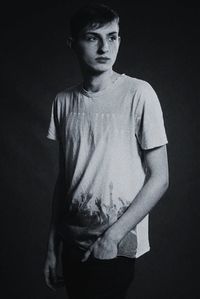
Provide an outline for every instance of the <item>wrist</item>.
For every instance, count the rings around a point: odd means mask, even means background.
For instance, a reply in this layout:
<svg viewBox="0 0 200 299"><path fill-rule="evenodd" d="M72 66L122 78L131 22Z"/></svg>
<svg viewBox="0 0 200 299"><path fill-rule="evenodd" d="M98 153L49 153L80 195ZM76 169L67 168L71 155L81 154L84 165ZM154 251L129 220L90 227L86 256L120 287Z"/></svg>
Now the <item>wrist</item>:
<svg viewBox="0 0 200 299"><path fill-rule="evenodd" d="M115 229L111 226L112 227L109 227L105 233L108 239L111 240L117 244L121 241L122 237L120 233Z"/></svg>
<svg viewBox="0 0 200 299"><path fill-rule="evenodd" d="M57 238L59 237L55 234L54 234L50 236L48 241L48 245L47 247L49 252L51 253L56 251L56 249L57 251L59 247L61 242L60 238Z"/></svg>

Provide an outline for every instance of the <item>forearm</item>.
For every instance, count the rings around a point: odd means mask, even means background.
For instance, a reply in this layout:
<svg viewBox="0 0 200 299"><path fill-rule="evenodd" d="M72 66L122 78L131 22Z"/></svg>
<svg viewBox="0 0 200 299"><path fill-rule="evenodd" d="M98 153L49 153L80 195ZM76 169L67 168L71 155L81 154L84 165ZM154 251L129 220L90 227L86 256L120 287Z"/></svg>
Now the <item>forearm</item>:
<svg viewBox="0 0 200 299"><path fill-rule="evenodd" d="M165 192L168 186L168 182L153 176L149 178L126 211L124 213L106 232L110 237L118 242L132 229L145 217L156 204Z"/></svg>
<svg viewBox="0 0 200 299"><path fill-rule="evenodd" d="M57 226L63 210L64 198L64 184L63 180L61 176L58 176L55 187L54 191L52 204L51 215L49 230L48 250L52 251L56 250L56 249L59 244L60 240L56 232L57 230Z"/></svg>

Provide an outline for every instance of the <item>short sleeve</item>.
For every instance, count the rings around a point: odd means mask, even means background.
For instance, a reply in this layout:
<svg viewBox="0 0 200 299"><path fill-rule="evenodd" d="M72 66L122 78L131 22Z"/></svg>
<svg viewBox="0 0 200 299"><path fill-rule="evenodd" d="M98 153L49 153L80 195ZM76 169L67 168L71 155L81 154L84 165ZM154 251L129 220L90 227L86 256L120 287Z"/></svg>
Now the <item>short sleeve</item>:
<svg viewBox="0 0 200 299"><path fill-rule="evenodd" d="M145 82L144 86L141 86L138 91L138 96L136 109L135 113L136 117L135 133L138 141L142 149L150 149L164 145L168 143L165 127L164 123L163 114L159 100L156 93L152 87L149 83Z"/></svg>
<svg viewBox="0 0 200 299"><path fill-rule="evenodd" d="M48 139L55 140L59 140L60 136L60 109L58 101L58 96L57 94L52 104L51 110L51 114L49 126L48 131L46 136Z"/></svg>

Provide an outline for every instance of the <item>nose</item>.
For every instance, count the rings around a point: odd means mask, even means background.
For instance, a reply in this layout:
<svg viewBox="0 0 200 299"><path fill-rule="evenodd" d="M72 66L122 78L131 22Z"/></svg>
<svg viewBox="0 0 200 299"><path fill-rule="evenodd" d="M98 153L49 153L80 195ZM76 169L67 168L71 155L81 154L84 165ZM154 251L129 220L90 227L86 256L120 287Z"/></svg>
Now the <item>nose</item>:
<svg viewBox="0 0 200 299"><path fill-rule="evenodd" d="M105 53L106 52L109 50L108 44L107 40L103 40L103 38L99 43L99 52Z"/></svg>

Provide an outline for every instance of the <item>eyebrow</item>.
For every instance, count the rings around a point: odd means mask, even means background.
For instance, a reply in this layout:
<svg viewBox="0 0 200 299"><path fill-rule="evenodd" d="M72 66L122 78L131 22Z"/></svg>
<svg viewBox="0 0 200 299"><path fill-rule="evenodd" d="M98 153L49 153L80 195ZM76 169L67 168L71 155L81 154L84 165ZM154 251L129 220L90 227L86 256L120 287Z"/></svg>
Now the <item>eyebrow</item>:
<svg viewBox="0 0 200 299"><path fill-rule="evenodd" d="M98 36L101 34L91 31L87 31L89 32L85 32L84 35L90 34ZM118 32L114 31L107 34L109 36L114 34L118 34Z"/></svg>

